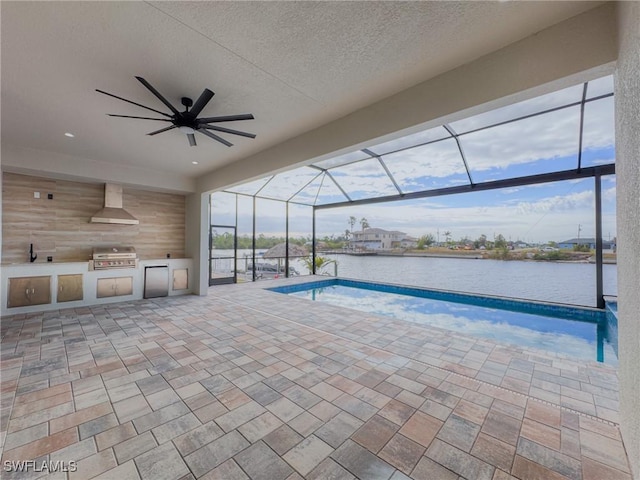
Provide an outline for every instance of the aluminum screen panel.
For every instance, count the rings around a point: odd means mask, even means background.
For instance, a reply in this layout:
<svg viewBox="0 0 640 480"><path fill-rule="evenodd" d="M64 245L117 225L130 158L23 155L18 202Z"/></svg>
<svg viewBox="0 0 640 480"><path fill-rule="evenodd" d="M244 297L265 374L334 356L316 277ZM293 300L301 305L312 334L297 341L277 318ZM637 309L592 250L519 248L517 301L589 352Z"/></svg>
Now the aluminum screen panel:
<svg viewBox="0 0 640 480"><path fill-rule="evenodd" d="M438 142L383 156L382 158L403 193L422 191L461 185L470 183L458 148L454 139L446 139Z"/></svg>
<svg viewBox="0 0 640 480"><path fill-rule="evenodd" d="M472 177L476 183L572 169L577 168L580 124L580 107L576 106L560 110L460 136L460 141L464 150Z"/></svg>
<svg viewBox="0 0 640 480"><path fill-rule="evenodd" d="M419 132L406 136L379 144L378 144L367 149L378 155L382 155L431 142L450 137L450 134L441 126L438 127Z"/></svg>
<svg viewBox="0 0 640 480"><path fill-rule="evenodd" d="M288 200L294 196L299 191L321 174L322 172L317 169L305 166L275 175L272 180L267 183L259 192L258 196L266 198L271 198L281 200Z"/></svg>
<svg viewBox="0 0 640 480"><path fill-rule="evenodd" d="M335 180L349 196L353 200L368 198L374 198L389 195L399 194L398 190L394 187L393 183L377 158L370 159L331 169L330 172Z"/></svg>
<svg viewBox="0 0 640 480"><path fill-rule="evenodd" d="M500 108L449 124L457 133L461 134L481 128L487 127L499 123L512 120L569 104L581 101L584 87L582 84L517 103Z"/></svg>
<svg viewBox="0 0 640 480"><path fill-rule="evenodd" d="M615 163L614 98L608 97L603 99L593 101L586 104L584 117L583 136L582 167L589 166L595 166L605 164Z"/></svg>

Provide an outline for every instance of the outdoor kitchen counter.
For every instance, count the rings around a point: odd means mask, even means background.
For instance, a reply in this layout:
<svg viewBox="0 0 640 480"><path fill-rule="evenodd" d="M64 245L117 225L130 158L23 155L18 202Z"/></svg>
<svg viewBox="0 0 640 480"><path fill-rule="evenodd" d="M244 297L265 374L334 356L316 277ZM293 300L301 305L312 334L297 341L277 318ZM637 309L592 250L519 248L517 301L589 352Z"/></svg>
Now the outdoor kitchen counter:
<svg viewBox="0 0 640 480"><path fill-rule="evenodd" d="M181 295L191 293L192 277L192 260L187 258L139 260L138 268L117 268L101 270L89 270L89 261L81 262L42 262L11 264L1 264L1 279L0 298L2 302L1 308L2 316L49 310L53 310L141 299L144 293L144 282L145 266L169 266L169 295ZM9 279L14 278L37 277L50 276L51 303L8 308ZM99 279L113 279L131 276L132 290L131 295L121 295L101 298L97 297L97 285ZM62 275L82 275L82 300L57 302L59 288L58 277ZM184 271L186 268L188 277L188 288L177 290L172 288L172 280L174 271Z"/></svg>

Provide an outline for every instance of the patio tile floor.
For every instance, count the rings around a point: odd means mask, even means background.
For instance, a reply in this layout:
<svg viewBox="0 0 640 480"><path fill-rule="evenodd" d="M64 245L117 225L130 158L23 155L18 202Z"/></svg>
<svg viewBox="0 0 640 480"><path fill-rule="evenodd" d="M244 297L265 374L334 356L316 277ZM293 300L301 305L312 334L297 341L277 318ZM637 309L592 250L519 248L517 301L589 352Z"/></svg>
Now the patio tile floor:
<svg viewBox="0 0 640 480"><path fill-rule="evenodd" d="M76 472L13 472L3 471L3 478L202 479L325 479L472 479L546 478L587 480L601 478L631 479L618 425L617 371L609 366L569 359L556 354L525 349L283 295L263 290L273 282L212 287L207 297L172 297L6 317L2 321L0 438L3 470L7 461L76 462ZM278 283L296 283L300 279L284 279Z"/></svg>

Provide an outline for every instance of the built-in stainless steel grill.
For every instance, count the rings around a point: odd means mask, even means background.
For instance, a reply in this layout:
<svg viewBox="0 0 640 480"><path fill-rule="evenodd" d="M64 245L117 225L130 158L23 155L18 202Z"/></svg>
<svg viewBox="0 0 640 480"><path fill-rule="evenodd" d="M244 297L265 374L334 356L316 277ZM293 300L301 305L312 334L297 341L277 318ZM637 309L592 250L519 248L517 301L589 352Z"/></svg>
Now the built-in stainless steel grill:
<svg viewBox="0 0 640 480"><path fill-rule="evenodd" d="M93 250L92 259L90 262L90 268L95 270L104 269L131 268L136 268L138 265L137 255L134 247L95 247Z"/></svg>

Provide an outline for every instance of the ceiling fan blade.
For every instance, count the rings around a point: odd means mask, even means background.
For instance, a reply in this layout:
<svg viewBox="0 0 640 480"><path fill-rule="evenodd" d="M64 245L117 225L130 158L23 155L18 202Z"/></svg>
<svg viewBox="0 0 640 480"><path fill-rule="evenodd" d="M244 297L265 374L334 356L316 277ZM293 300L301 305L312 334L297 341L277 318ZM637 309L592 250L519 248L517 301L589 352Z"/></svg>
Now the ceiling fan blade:
<svg viewBox="0 0 640 480"><path fill-rule="evenodd" d="M252 114L240 114L238 115L223 116L202 118L198 119L198 123L210 123L221 122L241 120L250 120L255 118Z"/></svg>
<svg viewBox="0 0 640 480"><path fill-rule="evenodd" d="M123 115L111 114L107 114L108 116L124 118L142 119L149 120L162 121L166 122L170 122L173 120L167 119L162 119L147 117L133 116Z"/></svg>
<svg viewBox="0 0 640 480"><path fill-rule="evenodd" d="M221 127L205 125L201 125L200 128L218 131L231 134L238 135L250 138L254 138L257 136L254 134Z"/></svg>
<svg viewBox="0 0 640 480"><path fill-rule="evenodd" d="M143 78L136 76L135 78L141 83L150 91L162 102L171 110L174 114L179 115L179 111L165 98L150 84Z"/></svg>
<svg viewBox="0 0 640 480"><path fill-rule="evenodd" d="M187 134L187 135L189 142L190 146L197 146L196 140L194 134Z"/></svg>
<svg viewBox="0 0 640 480"><path fill-rule="evenodd" d="M146 109L160 114L171 118L171 115L169 115L165 113L146 106L140 104L109 93L98 89L95 90L98 92L107 95L126 102Z"/></svg>
<svg viewBox="0 0 640 480"><path fill-rule="evenodd" d="M189 112L190 115L194 118L198 116L214 95L214 93L210 90L205 88L201 95L196 101Z"/></svg>
<svg viewBox="0 0 640 480"><path fill-rule="evenodd" d="M152 136L178 127L175 125L174 125L167 127L153 132L146 134L150 136Z"/></svg>
<svg viewBox="0 0 640 480"><path fill-rule="evenodd" d="M225 145L229 147L233 146L233 144L222 138L204 129L199 129L198 131L203 134Z"/></svg>

